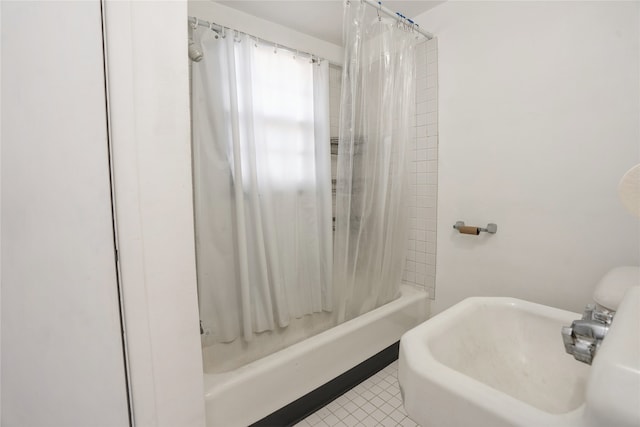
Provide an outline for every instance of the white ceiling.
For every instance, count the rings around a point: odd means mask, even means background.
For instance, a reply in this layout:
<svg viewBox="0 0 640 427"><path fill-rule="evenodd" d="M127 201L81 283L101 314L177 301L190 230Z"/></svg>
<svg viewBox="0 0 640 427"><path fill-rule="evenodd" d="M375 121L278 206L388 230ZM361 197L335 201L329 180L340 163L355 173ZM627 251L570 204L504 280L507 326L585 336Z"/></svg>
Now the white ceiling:
<svg viewBox="0 0 640 427"><path fill-rule="evenodd" d="M221 4L290 28L295 30L338 45L342 45L342 30L343 2L339 0L308 0L270 1L255 1L233 0L231 1L219 1ZM386 8L399 12L408 17L414 17L444 1L426 0L400 1L390 0L381 2Z"/></svg>

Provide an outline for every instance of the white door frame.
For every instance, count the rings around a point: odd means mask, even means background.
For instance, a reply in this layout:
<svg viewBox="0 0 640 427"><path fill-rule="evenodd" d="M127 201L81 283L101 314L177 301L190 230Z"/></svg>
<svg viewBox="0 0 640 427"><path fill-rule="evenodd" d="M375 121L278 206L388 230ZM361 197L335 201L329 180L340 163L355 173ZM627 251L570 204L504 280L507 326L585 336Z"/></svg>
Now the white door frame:
<svg viewBox="0 0 640 427"><path fill-rule="evenodd" d="M103 1L105 29L109 114L116 229L134 423L138 426L205 426L202 359L199 334L193 225L187 39L187 1Z"/></svg>

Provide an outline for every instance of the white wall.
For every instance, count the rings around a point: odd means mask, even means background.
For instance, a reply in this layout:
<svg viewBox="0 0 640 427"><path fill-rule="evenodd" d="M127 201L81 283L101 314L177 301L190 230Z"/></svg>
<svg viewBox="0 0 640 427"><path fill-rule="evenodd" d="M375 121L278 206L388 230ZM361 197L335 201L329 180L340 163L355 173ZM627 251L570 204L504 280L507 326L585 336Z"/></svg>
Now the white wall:
<svg viewBox="0 0 640 427"><path fill-rule="evenodd" d="M343 60L343 51L342 47L299 32L284 26L254 16L209 0L188 0L188 11L189 15L250 34L259 38L316 55L328 60L334 64L341 64ZM284 9L282 13L288 13Z"/></svg>
<svg viewBox="0 0 640 427"><path fill-rule="evenodd" d="M1 5L2 101L2 167L1 210L2 374L2 426L129 426L124 365L118 304L110 194L100 7L100 2L18 2L3 1Z"/></svg>
<svg viewBox="0 0 640 427"><path fill-rule="evenodd" d="M639 221L625 212L617 198L617 183L626 170L640 161L639 34L638 2L447 2L416 18L419 23L438 37L439 69L439 162L437 275L435 313L471 295L508 295L580 312L587 302L597 281L610 267L639 263ZM481 227L492 221L498 224L497 235L475 237L458 234L451 229L457 219Z"/></svg>
<svg viewBox="0 0 640 427"><path fill-rule="evenodd" d="M198 315L193 224L187 42L188 34L186 1L135 1L112 1L106 3L106 23L109 89L117 229L135 421L138 426L204 426L204 391Z"/></svg>

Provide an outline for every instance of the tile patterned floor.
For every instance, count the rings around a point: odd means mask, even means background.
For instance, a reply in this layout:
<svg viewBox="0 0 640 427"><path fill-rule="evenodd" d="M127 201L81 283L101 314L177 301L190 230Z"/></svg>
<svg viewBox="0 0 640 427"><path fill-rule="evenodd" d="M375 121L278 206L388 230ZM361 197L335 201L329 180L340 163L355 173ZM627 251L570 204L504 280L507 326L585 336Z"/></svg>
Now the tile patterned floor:
<svg viewBox="0 0 640 427"><path fill-rule="evenodd" d="M357 427L391 426L414 427L420 427L408 417L402 404L397 377L398 362L396 361L379 372L298 423L295 427Z"/></svg>

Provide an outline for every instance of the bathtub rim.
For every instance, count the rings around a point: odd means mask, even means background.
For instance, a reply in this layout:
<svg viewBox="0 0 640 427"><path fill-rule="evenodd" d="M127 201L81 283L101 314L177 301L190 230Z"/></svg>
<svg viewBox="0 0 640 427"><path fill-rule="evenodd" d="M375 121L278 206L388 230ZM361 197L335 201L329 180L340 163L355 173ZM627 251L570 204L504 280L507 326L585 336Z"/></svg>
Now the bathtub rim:
<svg viewBox="0 0 640 427"><path fill-rule="evenodd" d="M403 333L427 319L429 314L429 295L425 288L403 283L400 287L400 296L393 301L360 316L262 358L230 371L219 373L204 373L204 389L207 418L207 425L213 427L218 426L247 425L259 420L321 386L398 341ZM268 388L270 381L287 382L277 375L278 371L284 374L287 366L304 373L308 380L304 382L292 382L287 385L281 396L271 396L259 403L259 409L250 403L242 407L243 414L233 414L232 406L240 404L234 398L241 398L259 388ZM330 354L332 350L342 351L352 345L355 349L354 354L347 353L343 359L338 360L321 370L315 369L322 361L322 352ZM357 345L358 341L364 341L365 345Z"/></svg>

